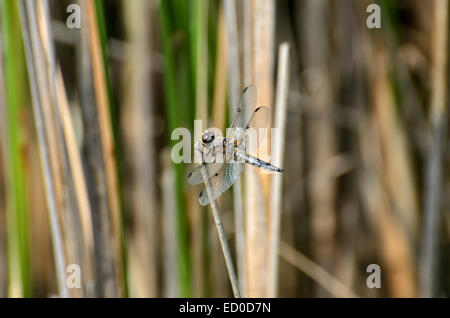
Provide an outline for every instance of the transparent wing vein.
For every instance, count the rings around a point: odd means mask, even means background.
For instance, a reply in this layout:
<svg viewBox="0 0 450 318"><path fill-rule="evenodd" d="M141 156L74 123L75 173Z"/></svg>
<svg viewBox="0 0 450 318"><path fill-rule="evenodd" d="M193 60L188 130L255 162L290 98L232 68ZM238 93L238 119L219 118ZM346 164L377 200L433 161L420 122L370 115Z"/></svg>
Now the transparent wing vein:
<svg viewBox="0 0 450 318"><path fill-rule="evenodd" d="M221 194L227 190L236 182L240 175L243 170L244 166L242 163L225 163L223 169L219 172L211 177L209 181L212 191L212 196L213 197L209 198L205 186L201 191L199 196L199 200L200 204L204 206L210 203L210 200L216 200Z"/></svg>

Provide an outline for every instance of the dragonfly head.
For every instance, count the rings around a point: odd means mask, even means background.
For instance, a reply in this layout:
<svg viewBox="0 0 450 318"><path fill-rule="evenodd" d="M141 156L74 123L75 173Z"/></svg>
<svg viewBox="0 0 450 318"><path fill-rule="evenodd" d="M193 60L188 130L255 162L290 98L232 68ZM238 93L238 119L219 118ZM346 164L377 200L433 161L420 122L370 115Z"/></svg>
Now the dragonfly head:
<svg viewBox="0 0 450 318"><path fill-rule="evenodd" d="M213 131L206 129L202 136L202 142L207 145L212 143L215 139L216 136L215 135Z"/></svg>

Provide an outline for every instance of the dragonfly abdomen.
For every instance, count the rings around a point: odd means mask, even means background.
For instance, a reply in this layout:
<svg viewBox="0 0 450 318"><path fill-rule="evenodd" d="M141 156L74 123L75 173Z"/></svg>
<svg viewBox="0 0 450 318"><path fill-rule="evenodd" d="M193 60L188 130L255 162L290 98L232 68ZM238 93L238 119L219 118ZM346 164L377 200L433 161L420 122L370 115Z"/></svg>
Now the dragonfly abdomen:
<svg viewBox="0 0 450 318"><path fill-rule="evenodd" d="M277 167L269 163L258 158L242 152L237 150L236 155L238 161L243 162L254 165L254 166L268 170L276 172L283 172L284 170Z"/></svg>

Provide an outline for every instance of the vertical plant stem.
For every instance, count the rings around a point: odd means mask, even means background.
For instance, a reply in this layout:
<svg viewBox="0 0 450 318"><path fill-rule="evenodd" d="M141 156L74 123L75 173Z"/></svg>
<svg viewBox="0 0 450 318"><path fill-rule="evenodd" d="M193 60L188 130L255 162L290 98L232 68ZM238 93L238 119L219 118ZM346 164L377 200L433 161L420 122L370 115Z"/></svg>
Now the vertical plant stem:
<svg viewBox="0 0 450 318"><path fill-rule="evenodd" d="M163 164L161 176L161 190L162 194L161 203L162 213L161 218L162 236L162 249L163 253L162 258L163 279L162 296L169 298L177 297L180 293L180 287L179 289L180 279L178 273L177 257L178 253L178 241L177 237L178 235L176 217L176 203L173 199L173 193L175 192L176 186L175 170L173 166L168 152L164 152L161 156Z"/></svg>
<svg viewBox="0 0 450 318"><path fill-rule="evenodd" d="M106 74L99 35L98 22L94 0L86 0L86 9L89 33L90 49L92 59L93 75L100 131L100 137L102 142L103 160L106 178L108 198L113 234L115 255L114 260L117 294L122 296L123 290L122 252L121 239L122 232L121 227L120 207L119 200L120 200L115 159L114 142L112 131L111 119L108 90L106 83Z"/></svg>
<svg viewBox="0 0 450 318"><path fill-rule="evenodd" d="M208 31L207 27L208 7L208 0L195 0L196 4L195 8L196 14L195 18L196 22L195 36L196 42L194 45L196 46L196 73L196 103L195 101L196 109L196 119L201 119L206 125L208 116L208 76L207 78L208 70L208 45L207 41Z"/></svg>
<svg viewBox="0 0 450 318"><path fill-rule="evenodd" d="M55 263L59 293L61 297L68 297L69 295L65 279L66 262L60 225L58 219L58 215L57 206L53 181L54 177L51 170L48 146L45 131L42 111L40 103L38 87L36 86L37 80L31 44L29 25L27 15L27 11L25 7L25 0L20 0L20 9L26 56L32 100L33 110L38 138L41 160L41 164L43 169L44 183L46 192L49 216L52 235L53 251L55 259Z"/></svg>
<svg viewBox="0 0 450 318"><path fill-rule="evenodd" d="M85 283L83 286L87 287L85 291L87 296L93 296L94 276L95 263L94 256L93 228L91 216L91 211L83 169L80 155L76 141L74 128L72 122L68 101L65 90L62 74L60 69L57 65L54 47L52 40L53 36L50 12L48 1L44 0L39 2L39 17L43 24L41 25L42 33L42 39L45 56L47 60L50 88L54 106L58 118L61 123L62 132L67 151L67 156L70 172L73 182L76 201L76 205L81 223L82 239L83 245L79 247L82 258L81 266L84 270L82 272Z"/></svg>
<svg viewBox="0 0 450 318"><path fill-rule="evenodd" d="M0 41L0 298L7 298L8 274L7 238L7 221L6 214L7 208L6 199L7 193L6 189L7 181L7 120L8 116L6 102L6 95L4 79L5 74L4 69L4 53L3 49L4 47L2 42L3 38L3 27L0 22L0 35L2 35L2 39ZM2 2L0 0L0 18L3 18L2 12L3 8Z"/></svg>
<svg viewBox="0 0 450 318"><path fill-rule="evenodd" d="M153 101L153 93L149 86L152 82L151 74L152 60L152 46L150 34L154 25L152 1L144 0L135 0L131 2L123 0L126 28L130 44L127 53L127 60L130 70L129 79L125 89L126 97L122 105L123 111L122 129L124 133L126 157L130 167L123 178L129 190L125 192L127 217L130 221L132 230L127 234L128 246L128 270L130 297L157 297L159 293L158 289L159 279L158 275L159 271L158 248L160 242L159 219L160 215L159 210L160 203L157 194L157 167L158 163L153 130L156 124Z"/></svg>
<svg viewBox="0 0 450 318"><path fill-rule="evenodd" d="M239 289L238 280L234 267L232 258L231 253L227 239L226 234L221 218L219 209L216 200L210 200L210 204L211 210L216 226L218 233L219 238L227 268L233 292L235 298L240 298L241 296ZM212 193L213 191L209 182L209 177L208 172L205 166L203 165L201 170L204 182L208 197L213 198Z"/></svg>
<svg viewBox="0 0 450 318"><path fill-rule="evenodd" d="M267 242L268 209L270 180L269 175L254 167L249 167L246 171L245 187L246 235L246 259L247 297L265 297L267 292L267 245L260 242ZM274 0L254 0L251 7L252 19L252 74L254 83L258 90L257 101L257 106L263 105L271 108L273 100L274 32L275 4ZM259 150L260 154L270 153L270 137L271 115L269 111L268 129L266 142L260 145ZM266 157L260 156L264 160L271 160ZM247 109L248 115L253 109Z"/></svg>
<svg viewBox="0 0 450 318"><path fill-rule="evenodd" d="M30 287L28 278L29 274L27 270L28 264L28 241L27 234L29 230L23 227L26 223L21 224L21 220L26 220L28 205L26 197L24 169L24 160L20 150L23 145L21 141L21 133L22 129L19 115L23 110L23 106L26 102L26 93L23 48L21 44L20 23L16 2L3 0L1 4L2 41L4 45L1 58L5 61L5 122L5 144L6 148L5 155L7 169L4 170L6 175L6 194L7 208L6 212L7 244L7 296L12 297L25 297L29 296Z"/></svg>
<svg viewBox="0 0 450 318"><path fill-rule="evenodd" d="M87 288L86 292L88 297L93 296L94 291L93 287L95 283L95 279L94 275L95 269L94 241L93 227L91 209L87 190L87 186L83 170L80 153L77 147L74 129L68 103L61 70L58 68L56 75L56 84L58 103L60 110L62 123L71 171L75 188L75 194L77 198L77 203L80 218L83 237L82 239L84 247L83 254L85 269L86 281L85 285Z"/></svg>
<svg viewBox="0 0 450 318"><path fill-rule="evenodd" d="M361 141L365 161L369 162L381 172L375 179L371 180L371 191L366 193L366 199L374 227L374 233L377 237L377 242L380 246L380 253L386 268L384 272L391 287L390 294L394 297L414 297L416 292L414 274L414 261L408 238L406 227L399 222L399 218L394 217L394 208L392 202L395 202L395 206L400 206L401 200L407 201L411 204L414 200L413 192L409 189L414 183L408 179L412 176L408 171L409 165L404 138L400 125L396 117L394 91L389 79L389 71L386 52L383 46L375 46L370 59L373 66L370 73L371 78L373 114L372 119L377 132L370 140ZM361 123L361 133L362 138L370 137L370 126ZM412 215L415 211L413 203L406 212ZM396 194L393 198L389 198L389 193ZM387 194L382 190L386 188L390 190ZM370 157L367 151L371 151Z"/></svg>
<svg viewBox="0 0 450 318"><path fill-rule="evenodd" d="M194 27L191 43L194 75L195 77L195 120L202 120L202 125L211 126L208 122L208 71L209 67L208 54L208 0L195 0L191 2L194 13L193 18L191 23ZM204 227L200 226L200 230L192 232L192 248L193 252L192 263L193 274L194 278L192 286L193 296L202 295L204 285L205 287L203 273L205 272L204 263L203 252L205 236L205 232ZM204 210L195 203L195 206L190 210L190 214L195 224L205 224L205 219ZM195 139L199 137L194 135L194 143L200 141ZM197 196L193 195L194 201Z"/></svg>
<svg viewBox="0 0 450 318"><path fill-rule="evenodd" d="M253 55L253 20L252 9L253 1L243 1L243 27L242 33L243 67L243 77L242 75L244 87L253 84L253 65L252 61Z"/></svg>
<svg viewBox="0 0 450 318"><path fill-rule="evenodd" d="M164 57L164 66L166 70L164 76L164 86L166 102L168 110L168 120L169 132L180 126L179 102L182 98L178 98L178 92L176 88L175 60L174 51L172 47L170 8L168 1L163 1L160 8L161 18L162 46ZM183 187L182 189L184 175L181 165L175 165L175 170L176 186L175 191L177 212L178 252L178 266L180 281L180 293L182 297L189 297L190 293L189 258L187 239L187 227L186 212L183 203Z"/></svg>
<svg viewBox="0 0 450 318"><path fill-rule="evenodd" d="M230 112L232 115L238 106L239 97L241 90L241 81L239 57L239 47L237 27L236 6L235 0L223 0L222 2L224 10L225 19L226 23L228 40L228 52L229 60L228 58L229 80L229 106Z"/></svg>
<svg viewBox="0 0 450 318"><path fill-rule="evenodd" d="M70 264L75 263L85 268L84 275L88 272L87 266L82 261L82 246L77 243L78 233L80 232L79 223L74 224L74 220L77 220L75 201L73 199L73 184L66 181L71 178L69 166L66 154L66 146L63 139L63 132L60 113L57 104L56 94L53 83L55 66L54 60L51 56L48 32L46 28L49 23L44 23L48 16L44 12L41 1L26 1L26 5L32 51L37 82L38 95L43 115L44 130L48 144L50 163L52 174L58 213L65 250L66 263ZM78 289L70 289L70 296L82 296L84 290Z"/></svg>
<svg viewBox="0 0 450 318"><path fill-rule="evenodd" d="M107 187L106 172L104 165L104 157L100 129L100 123L96 98L95 87L93 77L92 57L90 52L90 40L88 19L82 19L79 39L77 43L77 62L79 66L77 70L77 82L81 99L80 106L84 131L83 138L82 152L90 202L93 213L92 217L94 233L94 248L96 271L96 277L95 294L100 297L113 297L117 296L115 267L116 257L115 241L113 237L113 232ZM87 17L87 9L86 0L80 2L82 16Z"/></svg>
<svg viewBox="0 0 450 318"><path fill-rule="evenodd" d="M438 239L440 231L441 190L443 143L445 137L446 115L447 65L448 9L448 0L434 0L434 20L432 31L433 36L432 41L432 79L431 112L432 140L427 163L426 174L426 189L424 222L425 226L424 230L421 260L421 291L423 297L432 297L437 296L438 289L437 282L437 266L439 257L438 248Z"/></svg>
<svg viewBox="0 0 450 318"><path fill-rule="evenodd" d="M239 57L239 42L237 28L236 5L236 0L223 0L222 2L225 19L227 35L228 53L228 73L229 77L228 82L229 112L232 116L237 109L239 101L239 95L241 91L241 77ZM242 195L242 183L240 179L238 179L233 186L233 199L236 235L237 265L239 276L239 283L242 295L246 295L245 281L244 242L243 206Z"/></svg>
<svg viewBox="0 0 450 318"><path fill-rule="evenodd" d="M289 83L289 43L282 43L279 48L277 87L276 96L274 125L277 129L277 135L275 136L272 151L272 163L278 167L282 166L284 155L285 137L287 110L287 106ZM267 272L268 276L267 283L268 290L267 295L270 297L276 297L278 284L278 247L280 239L280 228L282 209L282 173L272 175L271 203L269 219L268 244L269 248L268 253L268 267Z"/></svg>
<svg viewBox="0 0 450 318"><path fill-rule="evenodd" d="M329 102L333 100L332 73L328 63L330 62L329 32L327 23L322 23L330 10L328 3L324 0L306 0L302 12L302 21L304 22L303 33L304 58L303 62L318 79L319 84L310 93L312 102L317 103L316 110L328 114L330 110ZM334 251L336 247L335 235L337 218L334 207L336 182L330 181L319 191L315 191L311 198L311 242L314 259L326 269L330 270L334 262ZM308 145L308 161L311 165L308 169L314 170L323 168L334 154L336 146L334 126L327 115L322 118L309 122L306 127L306 132L315 138ZM328 294L319 287L315 295L324 297ZM313 80L306 84L313 84Z"/></svg>
<svg viewBox="0 0 450 318"><path fill-rule="evenodd" d="M225 122L226 108L226 91L228 75L228 44L225 21L222 6L219 6L218 15L217 45L217 55L215 65L214 91L213 95L212 122L212 126L222 129Z"/></svg>

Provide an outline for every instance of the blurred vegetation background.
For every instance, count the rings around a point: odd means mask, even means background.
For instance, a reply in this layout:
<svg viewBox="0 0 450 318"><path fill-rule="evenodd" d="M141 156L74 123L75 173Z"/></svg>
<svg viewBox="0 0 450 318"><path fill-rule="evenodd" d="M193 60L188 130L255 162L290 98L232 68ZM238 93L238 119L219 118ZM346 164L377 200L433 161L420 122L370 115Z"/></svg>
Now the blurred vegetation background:
<svg viewBox="0 0 450 318"><path fill-rule="evenodd" d="M282 128L283 135L271 140L276 163L287 171L281 176L262 175L255 167L247 167L240 181L217 200L233 254L243 297L387 297L448 296L450 292L450 234L447 113L448 1L284 0L36 0L0 0L0 297L227 297L233 295L211 212L197 203L200 188L187 185L186 175L191 165L171 162L172 130L180 126L194 130L194 118L224 130L237 105L242 88L254 83L258 90L258 104L271 108L270 126ZM78 264L82 271L81 289L67 288L67 265ZM366 286L368 264L380 264L382 284L378 290ZM381 7L381 29L367 29L368 5L375 2ZM73 3L81 7L81 28L69 29L66 24L68 6Z"/></svg>

